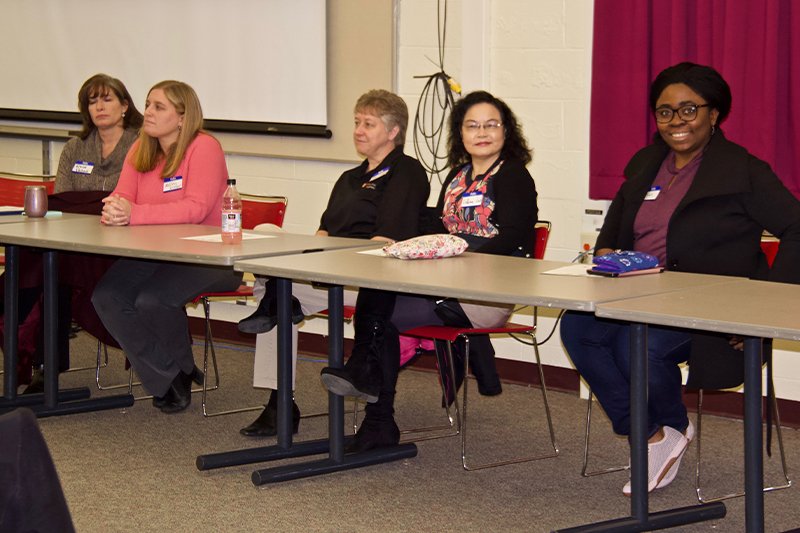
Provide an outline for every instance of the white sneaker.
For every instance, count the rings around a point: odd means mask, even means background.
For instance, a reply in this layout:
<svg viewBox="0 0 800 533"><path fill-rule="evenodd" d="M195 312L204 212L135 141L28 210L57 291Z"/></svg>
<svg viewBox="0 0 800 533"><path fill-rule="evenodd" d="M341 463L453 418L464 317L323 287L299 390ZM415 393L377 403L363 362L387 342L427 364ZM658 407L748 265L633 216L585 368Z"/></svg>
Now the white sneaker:
<svg viewBox="0 0 800 533"><path fill-rule="evenodd" d="M682 433L668 426L663 426L664 438L660 441L648 444L648 492L652 492L663 481L671 467L677 462L679 462L688 445L688 440ZM631 484L630 480L623 486L623 493L628 497L631 493Z"/></svg>
<svg viewBox="0 0 800 533"><path fill-rule="evenodd" d="M683 453L681 454L669 469L663 479L658 484L656 487L657 489L665 487L671 483L675 478L678 472ZM688 444L692 443L695 433L695 429L690 420L689 423L684 433L684 436L687 441L687 446L684 450L688 448Z"/></svg>

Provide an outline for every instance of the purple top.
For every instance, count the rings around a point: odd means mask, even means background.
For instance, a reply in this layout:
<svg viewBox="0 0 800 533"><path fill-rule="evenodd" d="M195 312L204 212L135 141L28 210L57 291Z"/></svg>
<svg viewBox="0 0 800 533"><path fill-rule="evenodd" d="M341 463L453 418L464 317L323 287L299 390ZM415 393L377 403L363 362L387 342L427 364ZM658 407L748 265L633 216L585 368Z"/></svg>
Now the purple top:
<svg viewBox="0 0 800 533"><path fill-rule="evenodd" d="M703 157L702 153L695 158L681 169L675 168L675 152L670 152L663 162L649 191L636 216L634 224L634 250L644 252L658 257L660 265L666 265L666 245L669 220L677 207L686 194L694 179Z"/></svg>

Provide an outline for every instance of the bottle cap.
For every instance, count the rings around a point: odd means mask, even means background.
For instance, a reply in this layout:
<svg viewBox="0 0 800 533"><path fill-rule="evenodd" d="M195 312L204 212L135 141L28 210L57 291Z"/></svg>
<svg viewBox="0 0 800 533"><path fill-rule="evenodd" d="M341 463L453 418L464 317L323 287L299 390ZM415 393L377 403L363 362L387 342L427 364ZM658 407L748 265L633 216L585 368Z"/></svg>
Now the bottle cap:
<svg viewBox="0 0 800 533"><path fill-rule="evenodd" d="M232 178L228 178L227 181L227 185L235 185L236 183L236 179Z"/></svg>

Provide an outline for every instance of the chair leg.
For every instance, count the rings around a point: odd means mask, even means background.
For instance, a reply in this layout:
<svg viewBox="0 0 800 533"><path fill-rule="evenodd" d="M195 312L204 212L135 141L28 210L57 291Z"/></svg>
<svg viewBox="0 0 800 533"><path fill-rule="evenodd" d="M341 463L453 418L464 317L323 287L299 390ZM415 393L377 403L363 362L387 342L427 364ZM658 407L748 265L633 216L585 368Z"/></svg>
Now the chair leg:
<svg viewBox="0 0 800 533"><path fill-rule="evenodd" d="M129 394L132 394L132 390L133 386L138 386L142 383L133 381L133 371L130 367L127 383L122 383L111 385L101 385L101 369L106 368L108 365L109 358L107 345L98 340L97 343L96 359L95 374L95 380L98 390L114 390L123 388L127 388Z"/></svg>
<svg viewBox="0 0 800 533"><path fill-rule="evenodd" d="M467 424L468 402L468 384L469 354L470 350L468 336L462 336L465 340L465 354L464 371L462 412L461 437L462 465L465 470L471 471L549 458L559 456L559 449L556 442L548 400L545 381L535 334L530 334L533 346L540 379L542 394L551 442L552 450L541 454L510 459L474 465L467 464ZM452 351L449 355L452 359Z"/></svg>
<svg viewBox="0 0 800 533"><path fill-rule="evenodd" d="M619 471L628 470L630 466L608 467L592 471L588 471L589 453L589 447L591 424L593 401L593 393L589 389L588 403L586 417L584 444L583 461L581 473L582 477L589 477Z"/></svg>
<svg viewBox="0 0 800 533"><path fill-rule="evenodd" d="M746 494L742 491L711 497L703 494L701 484L701 441L703 390L699 389L698 394L696 434L697 446L697 453L695 479L695 486L697 498L700 503L710 503L743 496ZM793 483L789 477L782 436L777 400L774 394L768 395L767 401L771 403L774 415L774 420L776 432L778 439L779 450L782 469L783 480L780 484L762 488L765 493L785 489L791 487Z"/></svg>
<svg viewBox="0 0 800 533"><path fill-rule="evenodd" d="M205 327L204 342L203 373L203 381L201 389L193 389L192 392L201 392L201 401L202 413L205 418L253 411L262 410L264 406L260 405L213 412L209 412L207 401L208 392L219 389L220 381L218 366L211 328L210 315L210 305L209 298L204 296L201 300L203 306ZM214 381L212 386L209 386L209 353L214 373Z"/></svg>
<svg viewBox="0 0 800 533"><path fill-rule="evenodd" d="M447 401L447 394L445 381L441 377L441 370L439 370L439 381L442 394L445 414L447 418L447 425L444 424L401 430L401 435L411 435L410 438L401 439L401 443L419 442L423 441L455 436L461 434L461 419L458 398L458 394L454 391L453 411L452 413ZM437 369L441 369L442 357L447 357L446 367L449 374L450 383L455 386L455 375L452 356L452 352L448 343L448 351L445 355L440 354L438 346L435 346L437 362Z"/></svg>

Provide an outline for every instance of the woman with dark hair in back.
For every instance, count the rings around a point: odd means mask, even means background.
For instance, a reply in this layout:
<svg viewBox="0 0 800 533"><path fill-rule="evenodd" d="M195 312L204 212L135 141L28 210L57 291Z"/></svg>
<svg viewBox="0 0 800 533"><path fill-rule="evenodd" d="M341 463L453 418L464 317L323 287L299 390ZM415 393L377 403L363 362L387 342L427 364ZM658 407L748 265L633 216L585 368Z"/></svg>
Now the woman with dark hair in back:
<svg viewBox="0 0 800 533"><path fill-rule="evenodd" d="M81 132L66 143L61 153L54 188L55 194L49 199L50 209L88 214L99 214L101 209L101 197L116 186L126 154L138 135L138 130L142 123L142 115L136 108L126 87L121 81L106 74L97 74L84 81L78 93L78 106L82 120ZM81 254L62 253L60 259L58 327L57 341L60 372L69 368L69 338L72 318L104 342L112 340L99 323L89 299L95 282L114 260L108 258ZM30 383L24 393L43 393L44 380L41 368L43 360L43 343L41 323L41 264L39 254L24 249L21 259L23 263L19 302L20 316L19 362L24 371L20 373L20 383Z"/></svg>
<svg viewBox="0 0 800 533"><path fill-rule="evenodd" d="M653 143L635 154L624 170L626 179L613 200L597 240L595 255L603 256L617 249L634 250L655 255L667 270L743 277L800 283L800 204L765 163L725 137L720 126L731 110L730 86L714 68L686 62L667 68L656 77L650 88L650 107L659 131ZM682 329L652 326L648 328L649 491L667 486L676 477L682 456L695 433L682 401L680 362L690 361L689 387L730 388L742 383L743 365L740 340L719 334L690 332ZM567 312L561 322L561 338L577 370L588 383L612 422L615 434L630 435L629 324L595 317L589 313ZM770 270L759 243L764 229L781 238L780 250ZM623 494L630 495L630 480L623 488Z"/></svg>
<svg viewBox="0 0 800 533"><path fill-rule="evenodd" d="M143 118L137 109L125 85L119 80L105 74L96 74L84 82L78 93L79 108L82 119L82 129L78 136L69 140L62 151L56 176L55 192L72 191L111 191L116 185L126 154L137 137Z"/></svg>

